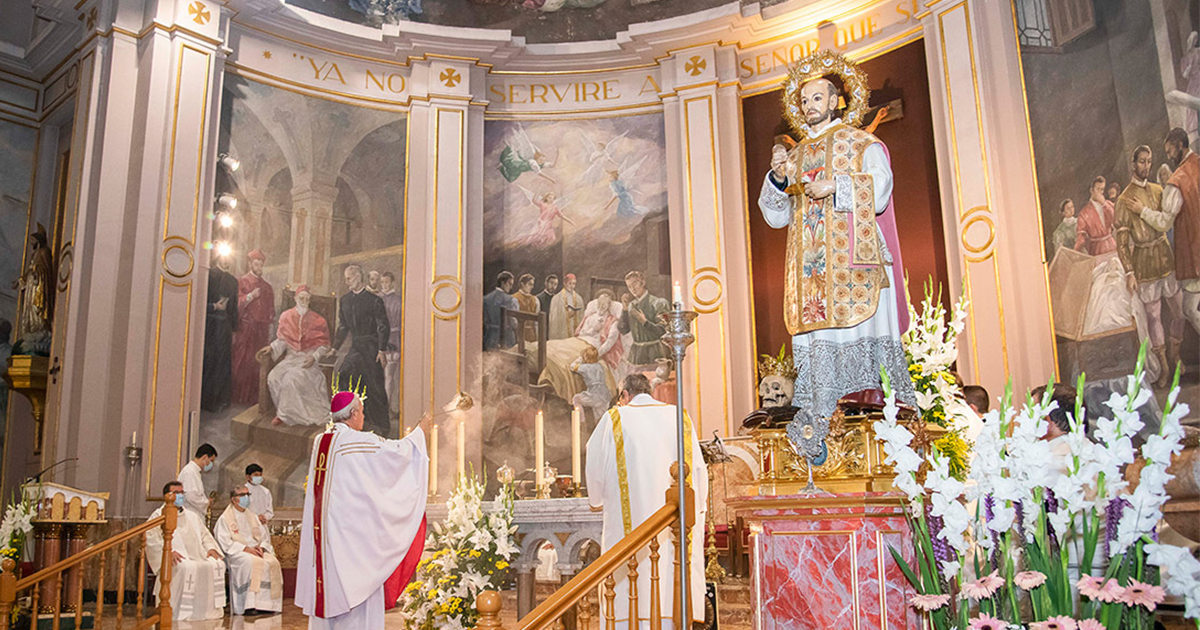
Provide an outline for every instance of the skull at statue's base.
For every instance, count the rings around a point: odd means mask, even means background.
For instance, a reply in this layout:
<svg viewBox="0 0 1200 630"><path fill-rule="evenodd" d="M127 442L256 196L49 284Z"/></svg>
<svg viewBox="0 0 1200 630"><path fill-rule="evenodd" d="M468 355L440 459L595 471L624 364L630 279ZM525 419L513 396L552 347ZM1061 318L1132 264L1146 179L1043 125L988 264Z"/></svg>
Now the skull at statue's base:
<svg viewBox="0 0 1200 630"><path fill-rule="evenodd" d="M758 392L761 399L762 408L788 407L792 404L795 384L792 380L776 374L769 374L760 381Z"/></svg>

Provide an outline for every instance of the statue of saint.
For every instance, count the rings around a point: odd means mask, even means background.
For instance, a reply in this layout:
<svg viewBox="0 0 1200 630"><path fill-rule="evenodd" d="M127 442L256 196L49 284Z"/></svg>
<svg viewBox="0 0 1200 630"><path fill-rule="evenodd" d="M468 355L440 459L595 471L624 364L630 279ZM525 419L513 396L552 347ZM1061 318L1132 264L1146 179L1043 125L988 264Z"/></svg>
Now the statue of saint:
<svg viewBox="0 0 1200 630"><path fill-rule="evenodd" d="M843 395L880 388L880 368L887 370L898 400L913 404L915 399L900 336L908 322L892 200L893 178L887 149L876 137L856 127L865 116L869 94L864 73L839 54L824 50L800 61L792 68L784 91L785 115L801 139L796 146L774 145L771 171L766 174L758 203L768 225L788 229L785 261L785 323L792 338L796 373L794 405L820 417L830 417ZM846 112L839 111L839 99L847 98Z"/></svg>
<svg viewBox="0 0 1200 630"><path fill-rule="evenodd" d="M31 235L27 245L28 255L25 268L20 278L14 283L13 288L19 290L21 296L18 316L19 340L13 350L13 354L31 354L48 355L54 303L56 289L53 256L50 250L45 227L39 223L36 231Z"/></svg>

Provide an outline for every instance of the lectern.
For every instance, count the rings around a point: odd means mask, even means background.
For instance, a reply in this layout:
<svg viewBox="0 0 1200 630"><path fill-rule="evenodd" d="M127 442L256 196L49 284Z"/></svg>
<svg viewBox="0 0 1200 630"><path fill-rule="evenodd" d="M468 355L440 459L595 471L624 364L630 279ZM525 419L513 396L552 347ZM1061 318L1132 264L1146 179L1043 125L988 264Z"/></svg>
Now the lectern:
<svg viewBox="0 0 1200 630"><path fill-rule="evenodd" d="M23 486L22 491L25 498L35 503L37 512L32 520L35 535L34 558L35 572L82 551L87 545L87 533L92 525L106 523L105 508L109 494L87 492L51 482L32 482ZM62 583L47 579L40 587L38 615L53 614L55 602L59 602L62 613L74 613L82 582L76 578L81 566L76 566L67 570L63 576L67 588L62 592ZM55 597L61 593L61 599Z"/></svg>

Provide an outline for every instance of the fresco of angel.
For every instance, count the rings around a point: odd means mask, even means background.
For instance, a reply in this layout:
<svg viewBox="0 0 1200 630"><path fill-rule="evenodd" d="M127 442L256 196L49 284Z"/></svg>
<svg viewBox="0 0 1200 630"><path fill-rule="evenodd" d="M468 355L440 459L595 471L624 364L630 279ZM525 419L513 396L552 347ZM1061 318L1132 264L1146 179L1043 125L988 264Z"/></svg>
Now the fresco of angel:
<svg viewBox="0 0 1200 630"><path fill-rule="evenodd" d="M631 164L627 165L627 160L620 165L617 169L607 170L612 196L603 208L606 212L615 202L617 215L623 217L633 217L645 214L646 208L636 204L632 194L638 191L627 183L630 178L635 175L637 171L646 160L646 156Z"/></svg>
<svg viewBox="0 0 1200 630"><path fill-rule="evenodd" d="M598 175L620 165L613 156L616 143L628 134L627 130L605 142L595 142L585 134L581 134L585 144L586 161L589 165L580 178L585 181L594 175Z"/></svg>
<svg viewBox="0 0 1200 630"><path fill-rule="evenodd" d="M505 143L505 147L500 154L498 168L504 178L510 183L516 182L524 173L530 172L552 183L558 183L545 172L558 161L558 151L556 150L554 160L548 161L547 155L532 143L523 126L518 124L516 132Z"/></svg>
<svg viewBox="0 0 1200 630"><path fill-rule="evenodd" d="M563 213L563 209L569 205L573 196L572 194L560 200L555 192L551 191L540 195L518 184L529 203L538 209L539 215L536 226L529 232L521 237L516 244L541 248L549 246L555 243L557 239L555 219L560 219L564 222L574 225L574 221Z"/></svg>

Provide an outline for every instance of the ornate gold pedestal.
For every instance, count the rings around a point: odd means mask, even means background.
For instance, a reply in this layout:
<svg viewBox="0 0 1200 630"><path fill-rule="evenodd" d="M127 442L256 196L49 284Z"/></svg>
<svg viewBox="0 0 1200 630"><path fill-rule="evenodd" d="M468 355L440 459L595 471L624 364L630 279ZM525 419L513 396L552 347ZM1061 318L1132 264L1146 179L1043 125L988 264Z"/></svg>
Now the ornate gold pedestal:
<svg viewBox="0 0 1200 630"><path fill-rule="evenodd" d="M40 455L42 448L45 399L49 369L49 357L30 355L15 355L8 358L6 370L3 376L9 388L27 397L30 401L35 422L34 455Z"/></svg>
<svg viewBox="0 0 1200 630"><path fill-rule="evenodd" d="M831 418L830 432L826 440L828 455L824 463L813 468L814 481L821 489L835 494L871 492L891 492L894 488L892 483L893 471L884 463L885 455L882 446L875 438L873 423L883 418L880 412L845 416L840 410ZM750 434L758 446L760 471L757 481L758 495L791 495L800 492L806 486L808 473L806 460L798 455L786 434L785 427L755 428ZM934 425L925 425L925 430L930 439L936 439L945 433L945 429ZM901 424L910 425L908 421L901 420Z"/></svg>

